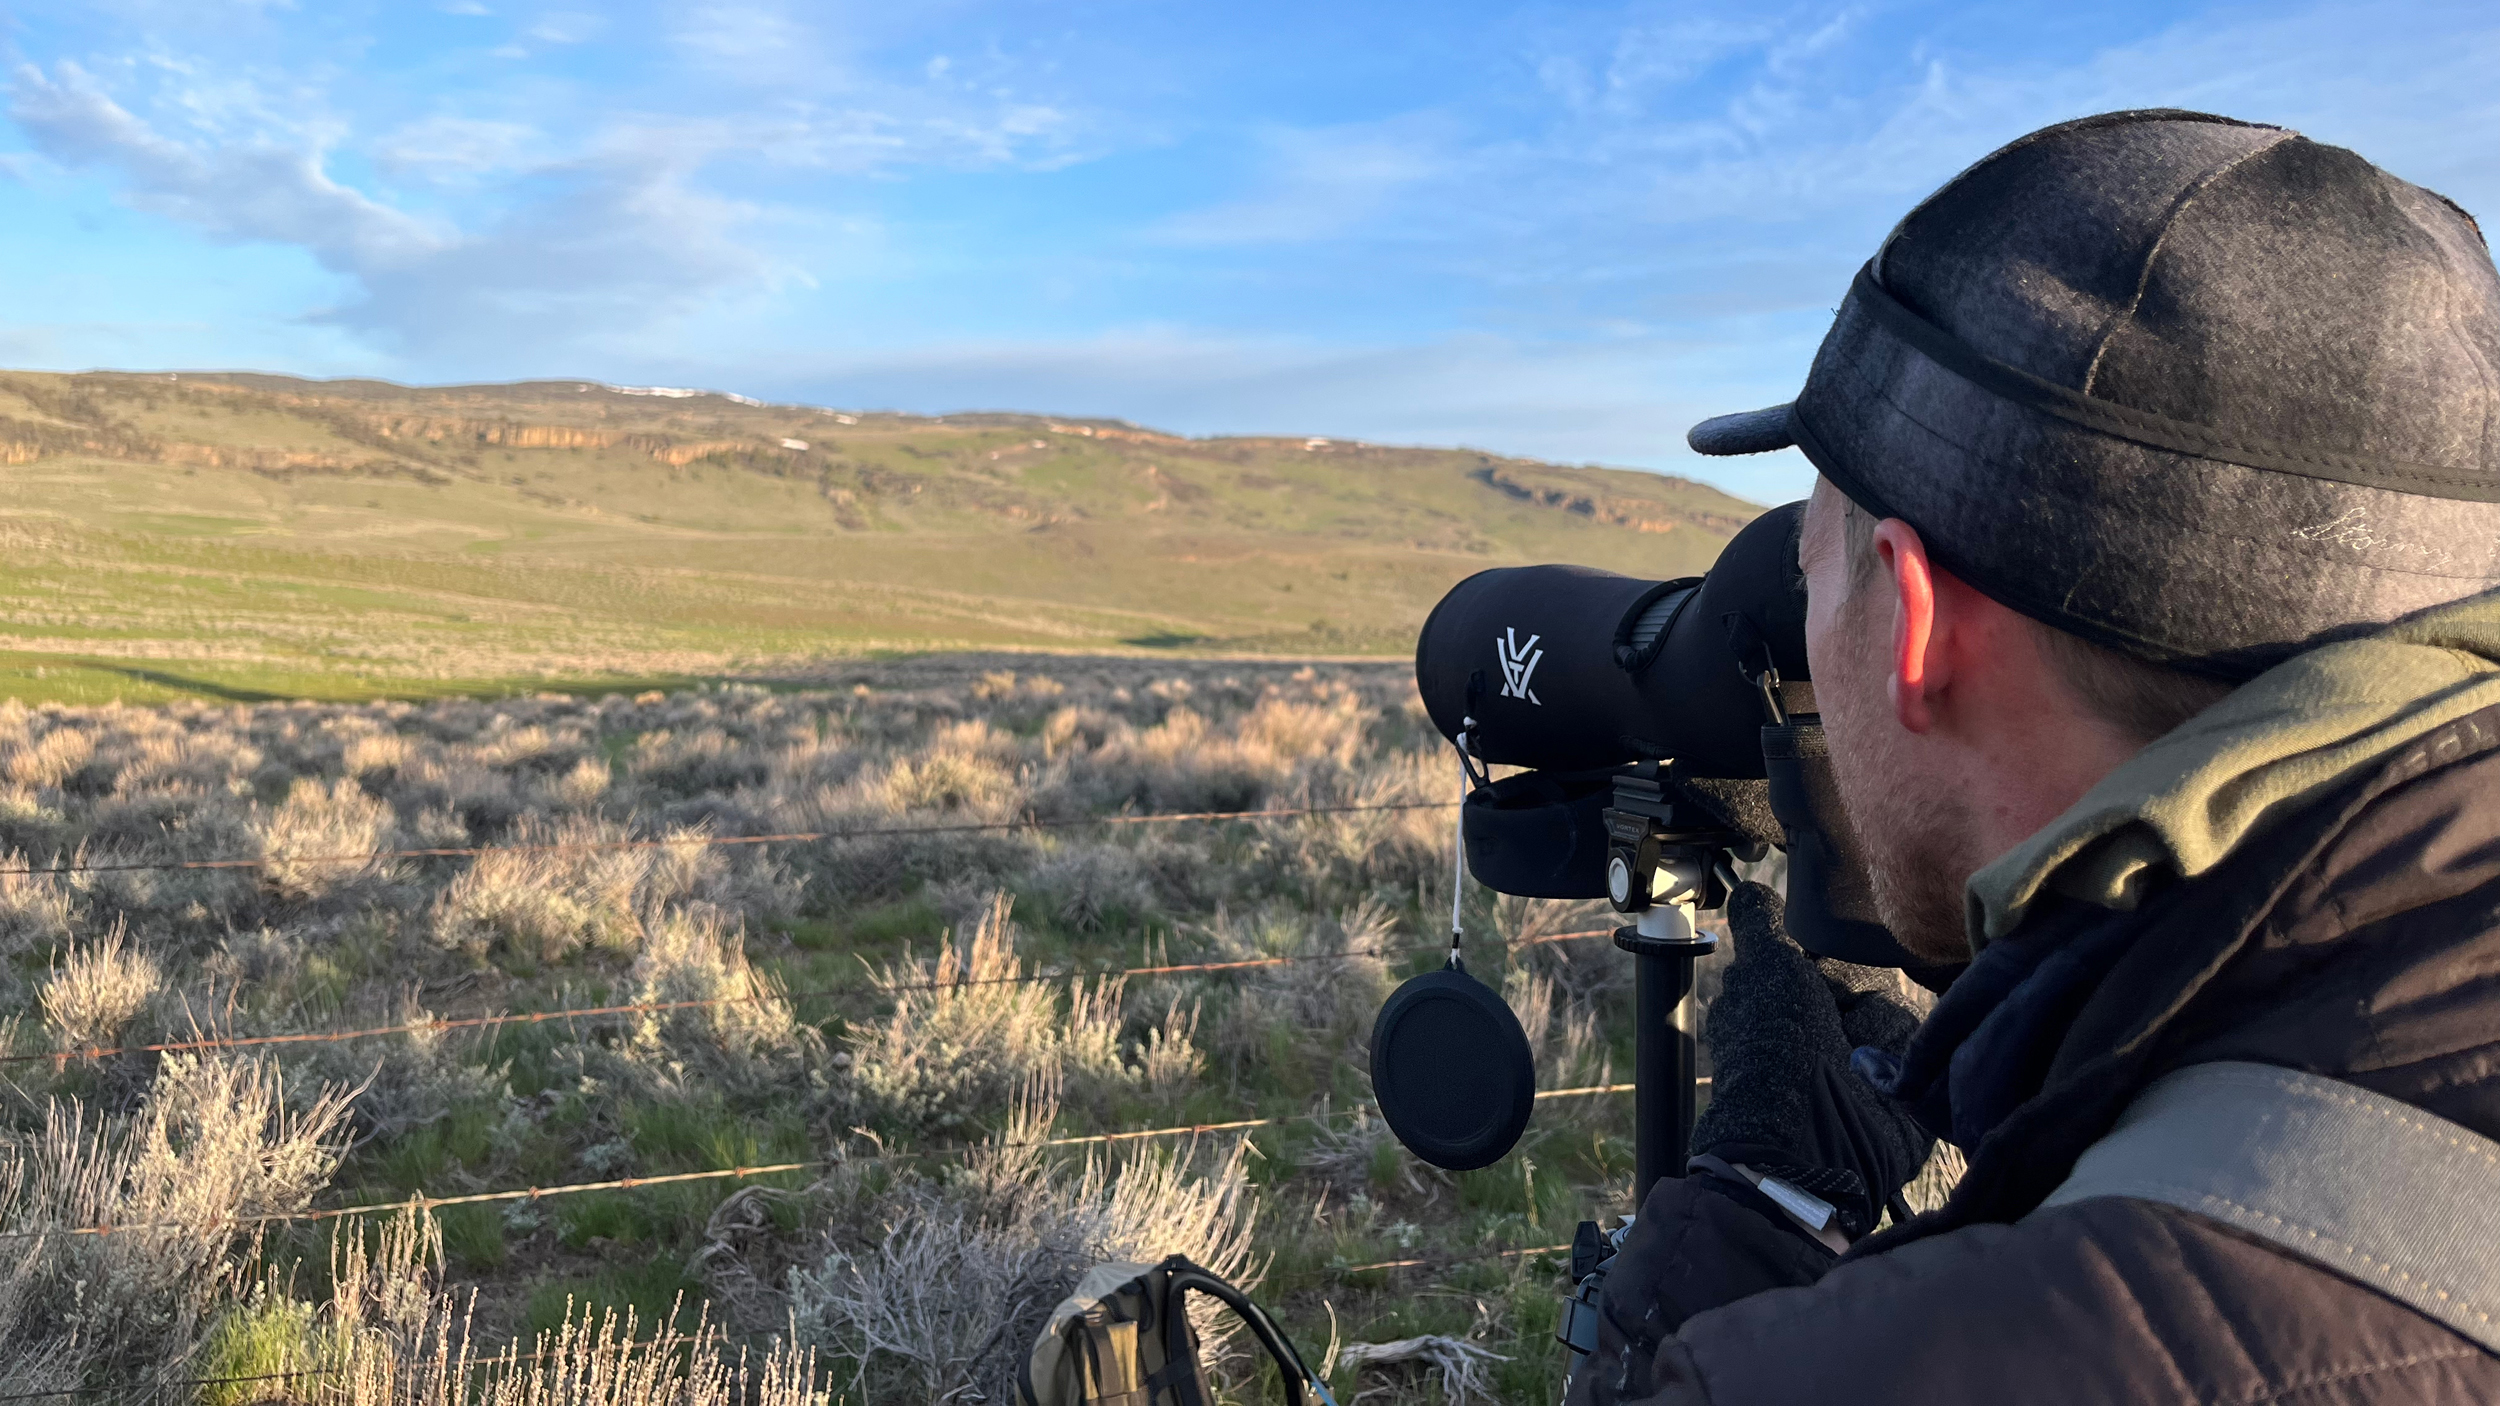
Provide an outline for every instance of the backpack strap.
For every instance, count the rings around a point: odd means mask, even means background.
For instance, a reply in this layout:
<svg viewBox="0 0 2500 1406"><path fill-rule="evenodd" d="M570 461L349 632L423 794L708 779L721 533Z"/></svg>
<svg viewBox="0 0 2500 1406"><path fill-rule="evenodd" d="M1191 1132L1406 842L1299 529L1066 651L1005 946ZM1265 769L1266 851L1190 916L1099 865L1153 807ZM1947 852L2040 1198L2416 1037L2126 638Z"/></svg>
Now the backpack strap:
<svg viewBox="0 0 2500 1406"><path fill-rule="evenodd" d="M1139 1357L1139 1323L1115 1317L1100 1305L1076 1321L1084 1351L1081 1389L1085 1406L1150 1406L1149 1393L1142 1378Z"/></svg>
<svg viewBox="0 0 2500 1406"><path fill-rule="evenodd" d="M2043 1210L2096 1197L2117 1196L2165 1204L2196 1213L2364 1284L2500 1353L2500 1236L2490 1233L2500 1201L2500 1143L2402 1102L2340 1081L2271 1065L2219 1061L2187 1067L2155 1081L2125 1110L2110 1133L2083 1153L2069 1177L2042 1205Z"/></svg>
<svg viewBox="0 0 2500 1406"><path fill-rule="evenodd" d="M1234 1310L1277 1364L1290 1406L1305 1406L1314 1391L1329 1406L1336 1406L1324 1383L1305 1365L1298 1352L1268 1314L1238 1288L1176 1253L1157 1267L1169 1273L1170 1296L1167 1302L1165 1331L1175 1343L1186 1328L1184 1293L1192 1291L1205 1293ZM1177 1350L1171 1360L1181 1360ZM1188 1355L1194 1366L1194 1351Z"/></svg>

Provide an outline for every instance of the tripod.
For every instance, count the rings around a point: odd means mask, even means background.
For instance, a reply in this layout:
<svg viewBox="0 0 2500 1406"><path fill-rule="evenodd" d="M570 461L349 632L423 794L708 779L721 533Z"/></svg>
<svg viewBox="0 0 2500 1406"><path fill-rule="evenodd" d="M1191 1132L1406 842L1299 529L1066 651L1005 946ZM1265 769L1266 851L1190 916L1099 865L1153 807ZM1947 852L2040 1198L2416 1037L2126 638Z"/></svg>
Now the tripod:
<svg viewBox="0 0 2500 1406"><path fill-rule="evenodd" d="M1731 859L1747 842L1724 829L1684 824L1677 799L1652 763L1615 778L1614 806L1603 812L1609 835L1608 898L1617 911L1638 916L1614 933L1615 944L1635 959L1635 1213L1662 1177L1682 1176L1697 1111L1695 962L1716 949L1717 939L1695 929L1696 910L1723 906L1735 883ZM1605 1266L1625 1232L1604 1232L1596 1221L1583 1221L1574 1236L1570 1275L1576 1290L1566 1300L1556 1336L1578 1355L1597 1345L1597 1304Z"/></svg>
<svg viewBox="0 0 2500 1406"><path fill-rule="evenodd" d="M1697 1109L1695 962L1716 949L1717 939L1695 929L1696 910L1723 906L1734 883L1730 853L1747 842L1717 826L1695 827L1689 822L1697 808L1682 802L1652 763L1615 778L1614 805L1603 813L1609 836L1608 895L1614 908L1637 918L1614 933L1615 946L1635 957L1635 1209L1662 1176L1681 1176Z"/></svg>

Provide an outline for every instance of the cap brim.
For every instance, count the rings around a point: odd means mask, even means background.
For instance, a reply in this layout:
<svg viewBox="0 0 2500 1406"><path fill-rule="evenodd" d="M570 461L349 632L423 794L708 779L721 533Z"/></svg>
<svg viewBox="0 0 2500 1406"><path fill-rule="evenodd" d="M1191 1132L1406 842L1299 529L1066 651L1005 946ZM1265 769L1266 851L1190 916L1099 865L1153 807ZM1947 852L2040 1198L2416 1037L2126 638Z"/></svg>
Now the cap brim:
<svg viewBox="0 0 2500 1406"><path fill-rule="evenodd" d="M1715 417L1694 425L1687 435L1688 445L1697 453L1713 456L1749 455L1793 447L1798 442L1790 426L1791 403Z"/></svg>

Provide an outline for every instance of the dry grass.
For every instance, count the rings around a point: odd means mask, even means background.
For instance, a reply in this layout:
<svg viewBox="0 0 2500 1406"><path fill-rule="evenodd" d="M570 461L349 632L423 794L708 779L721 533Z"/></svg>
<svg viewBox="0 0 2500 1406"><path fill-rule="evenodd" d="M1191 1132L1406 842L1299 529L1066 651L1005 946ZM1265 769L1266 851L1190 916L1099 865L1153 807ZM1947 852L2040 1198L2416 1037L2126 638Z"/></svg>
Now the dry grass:
<svg viewBox="0 0 2500 1406"><path fill-rule="evenodd" d="M1248 1286L1256 1284L1259 1259L1252 1248L1258 1205L1246 1179L1246 1143L1205 1153L1142 1151L1118 1160L1091 1158L1074 1167L1057 1165L1031 1144L1053 1124L1057 1110L1047 1079L1036 1081L995 1144L972 1155L956 1175L941 1180L911 1181L877 1196L841 1195L853 1206L811 1259L789 1270L786 1304L799 1339L853 1365L851 1386L861 1400L1012 1400L1017 1369L1045 1317L1085 1270L1103 1261L1153 1261L1176 1252ZM1229 1323L1209 1313L1201 1322L1212 1355L1222 1355Z"/></svg>
<svg viewBox="0 0 2500 1406"><path fill-rule="evenodd" d="M1447 812L1376 812L1291 822L880 837L777 847L602 848L374 863L329 861L387 846L570 845L1180 810L1442 801L1455 784L1396 668L926 660L868 668L818 689L413 704L0 708L1 868L71 856L109 862L266 856L262 869L0 876L0 1037L28 1050L427 1021L497 1010L694 1001L690 1008L272 1050L256 1059L113 1058L21 1065L24 1097L0 1104L0 1228L181 1219L185 1233L0 1242L0 1391L321 1368L267 1395L321 1401L690 1403L998 1397L1039 1316L1086 1262L1181 1252L1254 1280L1304 1342L1432 1340L1466 1393L1541 1400L1555 1379L1550 1268L1483 1259L1431 1279L1348 1273L1378 1259L1568 1240L1571 1220L1622 1201L1631 1171L1627 1101L1581 1098L1543 1107L1518 1158L1457 1177L1415 1165L1369 1111L1363 1047L1376 1006L1447 921ZM1629 1049L1624 962L1599 942L1470 955L1522 1015L1549 1086L1605 1081ZM433 1193L818 1159L835 1172L550 1199L349 1234L233 1229L233 1215ZM1283 1120L1242 1143L1155 1142L1106 1157L1020 1146L1047 1136L1254 1117ZM1522 938L1588 925L1586 911L1473 895L1472 930ZM1351 1354L1337 1384L1388 1401L1441 1399L1444 1375ZM1020 982L1039 970L1299 957L1223 976ZM916 987L881 999L814 994L871 980ZM1252 1392L1249 1356L1236 1357L1228 1391Z"/></svg>
<svg viewBox="0 0 2500 1406"><path fill-rule="evenodd" d="M145 954L125 949L125 931L117 925L98 946L72 949L51 973L37 997L47 1025L65 1049L106 1046L144 1009L163 984L157 963Z"/></svg>
<svg viewBox="0 0 2500 1406"><path fill-rule="evenodd" d="M566 1311L560 1324L530 1346L486 1347L476 1331L474 1300L441 1283L442 1242L438 1226L423 1210L413 1209L376 1227L349 1226L333 1253L328 1299L318 1304L292 1297L273 1274L219 1320L203 1341L199 1359L213 1370L199 1398L203 1406L238 1406L276 1400L360 1406L826 1406L812 1352L783 1342L750 1351L703 1317L685 1330L642 1323L634 1312Z"/></svg>
<svg viewBox="0 0 2500 1406"><path fill-rule="evenodd" d="M0 1241L0 1376L41 1378L62 1386L175 1375L193 1340L229 1296L244 1287L261 1236L244 1218L302 1210L329 1181L343 1153L347 1098L335 1088L292 1099L282 1073L266 1061L184 1057L166 1061L129 1117L112 1119L71 1101L47 1104L41 1125L0 1151L0 1231L11 1233L105 1225L123 1228L114 1234Z"/></svg>

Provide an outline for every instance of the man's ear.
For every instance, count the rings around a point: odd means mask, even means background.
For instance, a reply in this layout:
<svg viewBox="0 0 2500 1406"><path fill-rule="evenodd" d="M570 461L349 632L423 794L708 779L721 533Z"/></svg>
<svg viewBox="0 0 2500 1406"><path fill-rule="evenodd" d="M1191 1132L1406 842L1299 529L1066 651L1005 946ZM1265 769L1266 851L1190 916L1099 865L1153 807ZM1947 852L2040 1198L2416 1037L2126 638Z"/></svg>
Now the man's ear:
<svg viewBox="0 0 2500 1406"><path fill-rule="evenodd" d="M1872 542L1883 577L1882 586L1893 595L1894 627L1887 673L1889 694L1901 726L1914 733L1926 733L1934 724L1933 700L1951 683L1949 622L1939 622L1936 574L1916 529L1900 519L1885 519L1875 527Z"/></svg>

